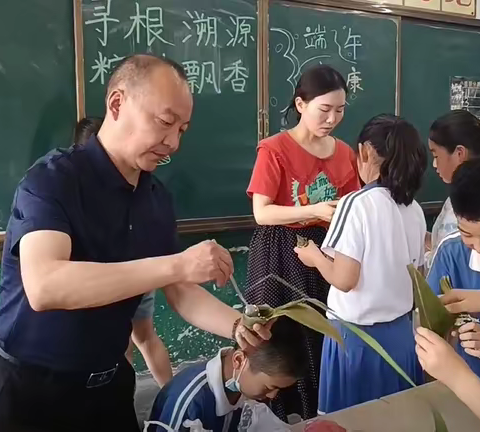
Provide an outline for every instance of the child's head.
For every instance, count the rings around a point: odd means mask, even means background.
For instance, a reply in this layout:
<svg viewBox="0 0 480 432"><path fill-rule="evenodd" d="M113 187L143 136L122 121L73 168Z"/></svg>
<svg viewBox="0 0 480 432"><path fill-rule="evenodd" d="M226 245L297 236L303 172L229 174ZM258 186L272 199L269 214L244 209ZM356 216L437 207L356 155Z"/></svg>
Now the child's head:
<svg viewBox="0 0 480 432"><path fill-rule="evenodd" d="M453 209L457 217L459 228L464 244L480 253L480 158L476 158L467 161L460 165L455 172L452 178L450 192L450 196Z"/></svg>
<svg viewBox="0 0 480 432"><path fill-rule="evenodd" d="M280 389L292 386L296 381L304 376L308 367L307 350L304 343L300 324L286 317L280 317L271 328L272 336L270 340L263 343L258 347L247 353L237 349L233 354L232 360L233 364L233 377L227 385L230 390L239 391L249 399L261 400L274 398Z"/></svg>
<svg viewBox="0 0 480 432"><path fill-rule="evenodd" d="M317 65L305 71L301 76L297 84L293 98L288 108L286 115L287 117L291 110L295 110L297 114L297 120L303 124L308 130L312 134L318 137L328 136L343 118L346 101L346 97L348 90L345 80L339 72L327 65Z"/></svg>
<svg viewBox="0 0 480 432"><path fill-rule="evenodd" d="M364 184L377 180L379 184L389 190L394 201L398 204L410 205L421 185L422 179L427 166L427 151L416 129L405 120L394 115L382 114L373 118L365 125L358 138L358 164L359 174Z"/></svg>
<svg viewBox="0 0 480 432"><path fill-rule="evenodd" d="M480 156L480 120L468 111L462 110L454 110L437 119L431 126L429 136L429 147L433 157L433 166L439 175L445 183L450 183L454 172L459 165L465 161L471 158Z"/></svg>
<svg viewBox="0 0 480 432"><path fill-rule="evenodd" d="M101 118L91 117L85 117L78 122L75 128L74 133L74 145L79 146L83 146L87 142L91 135L97 134L101 126L103 121Z"/></svg>

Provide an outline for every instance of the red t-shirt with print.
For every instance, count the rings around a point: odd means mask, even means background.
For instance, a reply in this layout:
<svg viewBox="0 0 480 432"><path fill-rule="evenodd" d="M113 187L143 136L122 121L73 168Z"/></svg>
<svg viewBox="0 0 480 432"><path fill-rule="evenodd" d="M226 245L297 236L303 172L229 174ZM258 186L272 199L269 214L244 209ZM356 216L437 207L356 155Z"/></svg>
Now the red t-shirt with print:
<svg viewBox="0 0 480 432"><path fill-rule="evenodd" d="M257 158L247 192L251 198L254 194L260 194L271 198L276 205L287 206L303 206L320 202L336 200L347 194L360 188L357 172L356 155L348 145L337 138L334 152L329 158L321 159L309 153L303 148L285 131L259 142ZM328 228L328 224L322 221L315 221L307 225L320 225ZM298 224L288 225L292 227L303 227L307 224Z"/></svg>

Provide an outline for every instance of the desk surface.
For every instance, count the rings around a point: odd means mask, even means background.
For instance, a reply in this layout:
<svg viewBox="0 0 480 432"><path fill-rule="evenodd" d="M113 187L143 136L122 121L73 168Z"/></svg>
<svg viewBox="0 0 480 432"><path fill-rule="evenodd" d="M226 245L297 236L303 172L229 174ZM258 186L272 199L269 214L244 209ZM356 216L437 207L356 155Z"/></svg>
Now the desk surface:
<svg viewBox="0 0 480 432"><path fill-rule="evenodd" d="M439 382L435 382L399 393L321 417L322 419L334 421L351 432L433 432L434 428L433 418L429 407L429 403L435 407L441 414L447 426L449 432L480 432L480 421L449 389ZM292 430L296 432L304 431L306 422L295 426Z"/></svg>

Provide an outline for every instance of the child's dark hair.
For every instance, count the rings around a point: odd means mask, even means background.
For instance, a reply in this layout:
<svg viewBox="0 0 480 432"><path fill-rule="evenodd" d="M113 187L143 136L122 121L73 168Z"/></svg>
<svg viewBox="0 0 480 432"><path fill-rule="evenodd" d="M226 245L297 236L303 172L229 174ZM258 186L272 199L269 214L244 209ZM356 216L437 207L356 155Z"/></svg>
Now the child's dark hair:
<svg viewBox="0 0 480 432"><path fill-rule="evenodd" d="M437 119L430 128L429 139L437 145L442 147L452 154L458 146L463 146L471 152L471 156L475 157L480 156L480 120L468 111L464 110L454 110Z"/></svg>
<svg viewBox="0 0 480 432"><path fill-rule="evenodd" d="M419 134L415 127L405 120L394 115L382 114L371 119L364 127L357 142L361 144L369 143L383 160L380 167L379 184L389 190L394 201L398 204L410 205L421 186L423 176L427 167L427 152L426 147L422 142Z"/></svg>
<svg viewBox="0 0 480 432"><path fill-rule="evenodd" d="M78 122L75 128L74 133L74 146L83 146L93 134L97 134L102 124L103 119L95 117L85 117Z"/></svg>
<svg viewBox="0 0 480 432"><path fill-rule="evenodd" d="M280 317L274 324L271 330L272 336L270 340L263 343L256 349L248 353L248 357L251 369L253 373L257 373L262 372L270 376L281 375L299 379L305 376L308 366L307 348L306 348L301 325L287 317Z"/></svg>
<svg viewBox="0 0 480 432"><path fill-rule="evenodd" d="M344 90L347 95L348 93L348 89L344 78L338 71L327 65L317 65L306 70L301 76L296 86L294 94L285 114L285 120L288 120L288 116L291 110L297 112L297 121L301 119L301 114L297 110L295 101L298 96L305 102L309 102L315 98L337 90Z"/></svg>
<svg viewBox="0 0 480 432"><path fill-rule="evenodd" d="M469 221L474 222L480 221L480 158L475 158L464 162L455 170L450 187L450 197L454 213L458 216Z"/></svg>

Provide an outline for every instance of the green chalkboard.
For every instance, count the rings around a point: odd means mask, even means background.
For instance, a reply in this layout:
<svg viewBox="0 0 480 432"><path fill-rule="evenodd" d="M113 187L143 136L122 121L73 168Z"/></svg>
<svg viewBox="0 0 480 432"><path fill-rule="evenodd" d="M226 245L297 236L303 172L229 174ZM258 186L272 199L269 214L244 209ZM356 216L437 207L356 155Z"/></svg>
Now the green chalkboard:
<svg viewBox="0 0 480 432"><path fill-rule="evenodd" d="M480 76L480 32L458 27L442 25L432 25L403 20L401 35L402 66L401 71L401 114L416 125L426 142L431 123L439 116L450 110L450 78L456 76ZM446 196L446 188L430 165L426 178L424 187L418 197L419 201L432 201L443 200Z"/></svg>
<svg viewBox="0 0 480 432"><path fill-rule="evenodd" d="M352 146L364 123L370 118L382 112L394 113L396 89L397 22L388 17L359 14L352 11L336 11L317 8L286 5L282 3L273 3L269 10L269 96L270 134L276 133L287 125L282 120L286 109L292 97L296 83L304 69L319 63L328 64L339 70L348 82L350 92L343 122L334 133Z"/></svg>
<svg viewBox="0 0 480 432"><path fill-rule="evenodd" d="M24 0L22 1L1 1L0 6L0 132L2 139L2 147L0 161L0 231L5 229L8 221L13 195L18 182L23 176L27 168L39 157L54 147L68 147L71 143L76 116L73 35L73 1L39 0Z"/></svg>
<svg viewBox="0 0 480 432"><path fill-rule="evenodd" d="M257 5L255 0L161 0L140 0L136 2L129 0L83 0L83 19L86 98L86 111L88 115L103 115L105 84L111 71L121 58L136 53L150 53L166 56L184 65L196 101L190 128L183 138L180 150L155 172L174 195L177 209L177 216L182 219L229 216L251 214L251 205L245 193L255 158L255 148L258 140L257 113Z"/></svg>

